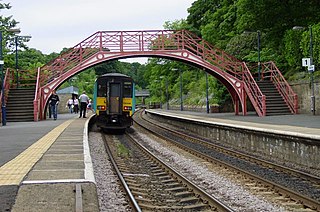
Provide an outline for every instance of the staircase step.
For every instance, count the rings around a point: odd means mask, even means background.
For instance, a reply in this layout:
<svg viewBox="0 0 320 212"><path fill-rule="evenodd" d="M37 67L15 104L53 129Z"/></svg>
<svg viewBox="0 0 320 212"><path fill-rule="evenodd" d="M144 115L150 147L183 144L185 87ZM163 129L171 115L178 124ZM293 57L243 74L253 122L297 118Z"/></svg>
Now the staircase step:
<svg viewBox="0 0 320 212"><path fill-rule="evenodd" d="M276 87L273 83L272 81L259 81L257 83L261 91L266 97L266 115L270 116L271 115L287 115L292 114L289 108L283 98L278 91Z"/></svg>
<svg viewBox="0 0 320 212"><path fill-rule="evenodd" d="M24 113L31 114L29 113L33 114L33 110L34 112L33 108L16 109L16 110L9 108L8 110L6 107L6 113L9 114L26 114Z"/></svg>
<svg viewBox="0 0 320 212"><path fill-rule="evenodd" d="M34 98L34 94L30 94L26 93L27 94L19 93L11 94L13 93L10 94L9 92L8 98L11 98L9 97L14 98L20 98L18 97L24 98L25 97Z"/></svg>
<svg viewBox="0 0 320 212"><path fill-rule="evenodd" d="M33 98L32 100L28 99L22 99L16 100L18 99L8 99L8 101L6 105L8 106L8 105L12 106L19 105L23 106L26 105L33 105Z"/></svg>
<svg viewBox="0 0 320 212"><path fill-rule="evenodd" d="M35 88L31 89L32 88L19 88L17 89L10 89L8 97L8 101L6 105L6 112L7 116L6 118L8 122L21 122L34 121L34 108L33 103L35 92Z"/></svg>
<svg viewBox="0 0 320 212"><path fill-rule="evenodd" d="M28 116L28 118L22 117L13 118L9 117L9 119L7 116L6 121L9 122L30 122L34 121L34 117L30 118L32 117L29 118Z"/></svg>

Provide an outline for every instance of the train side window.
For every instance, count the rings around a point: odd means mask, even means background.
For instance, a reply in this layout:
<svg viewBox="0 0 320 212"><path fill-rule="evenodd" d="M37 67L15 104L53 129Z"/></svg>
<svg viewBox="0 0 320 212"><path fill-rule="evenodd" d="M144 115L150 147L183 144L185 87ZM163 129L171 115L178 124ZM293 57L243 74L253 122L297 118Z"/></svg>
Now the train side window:
<svg viewBox="0 0 320 212"><path fill-rule="evenodd" d="M123 93L124 97L132 97L132 83L130 82L124 82L123 87Z"/></svg>

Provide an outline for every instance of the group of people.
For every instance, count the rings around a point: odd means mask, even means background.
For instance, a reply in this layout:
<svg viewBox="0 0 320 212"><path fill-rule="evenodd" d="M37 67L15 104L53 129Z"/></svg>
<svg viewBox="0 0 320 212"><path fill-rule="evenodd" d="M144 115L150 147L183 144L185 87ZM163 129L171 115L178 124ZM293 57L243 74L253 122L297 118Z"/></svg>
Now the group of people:
<svg viewBox="0 0 320 212"><path fill-rule="evenodd" d="M75 98L70 98L67 102L66 107L68 107L71 114L72 113L78 113L79 109L79 102L80 104L80 114L79 118L84 117L82 118L86 118L86 113L87 109L93 111L91 112L95 112L92 110L92 103L88 96L87 96L85 91L83 91L81 95L80 94L79 99ZM53 117L55 121L57 118L57 109L60 99L59 101L59 96L57 95L55 89L49 99L49 118L51 118L51 114Z"/></svg>
<svg viewBox="0 0 320 212"><path fill-rule="evenodd" d="M76 115L79 111L79 100L75 97L71 98L67 101L66 108L67 106L70 112L71 113L75 113Z"/></svg>

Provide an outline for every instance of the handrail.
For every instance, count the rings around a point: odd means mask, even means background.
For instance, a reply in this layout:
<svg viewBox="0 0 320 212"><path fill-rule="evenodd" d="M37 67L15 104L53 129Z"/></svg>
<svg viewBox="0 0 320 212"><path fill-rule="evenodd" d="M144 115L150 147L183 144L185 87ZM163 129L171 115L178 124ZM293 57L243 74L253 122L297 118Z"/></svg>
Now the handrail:
<svg viewBox="0 0 320 212"><path fill-rule="evenodd" d="M114 54L126 52L140 52L169 51L185 50L199 56L203 59L218 67L223 71L240 78L241 74L241 66L238 65L240 61L234 57L208 43L192 33L185 30L150 30L146 31L100 31L95 33L57 57L41 68L41 74L45 75L46 79L41 86L50 82L64 74L69 70L74 67L81 64L85 60L93 56L99 56L98 53L103 52L103 54Z"/></svg>
<svg viewBox="0 0 320 212"><path fill-rule="evenodd" d="M203 59L213 64L218 67L222 70L240 79L241 79L241 69L242 69L241 65L239 65L241 61L231 55L228 54L222 50L215 47L208 42L204 40L203 40L194 34L188 31L184 30L183 29L183 34L182 39L184 40L184 44L183 49L185 49L199 56Z"/></svg>
<svg viewBox="0 0 320 212"><path fill-rule="evenodd" d="M0 100L0 107L2 107L3 103L5 107L7 102L8 96L8 94L11 86L10 82L13 81L13 72L10 72L10 69L7 69L5 73L3 84L2 87L3 85L2 91L1 89ZM2 108L0 111L1 117L0 115L1 119L0 121L2 124L2 118L3 114L2 113ZM4 102L4 103L2 102L3 100ZM11 78L10 76L11 73Z"/></svg>
<svg viewBox="0 0 320 212"><path fill-rule="evenodd" d="M4 80L4 93L5 97L4 95L5 105L7 102L8 96L10 88L13 88L12 83L14 79L14 71L10 69L7 69Z"/></svg>
<svg viewBox="0 0 320 212"><path fill-rule="evenodd" d="M285 79L279 70L274 63L275 62L269 61L271 62L262 63L262 75L264 80L268 79L274 83L277 89L281 95L284 99L292 113L297 114L298 112L298 98L297 94L293 91L291 87Z"/></svg>
<svg viewBox="0 0 320 212"><path fill-rule="evenodd" d="M14 71L19 71L18 83L16 80L18 79L14 79L13 87L15 84L17 84L19 88L28 88L33 87L35 86L36 76L35 71L31 70L16 70Z"/></svg>
<svg viewBox="0 0 320 212"><path fill-rule="evenodd" d="M243 76L242 79L245 83L244 83L246 91L246 92L252 103L255 109L259 116L266 116L266 97L261 91L259 87L253 77L250 71L245 62L242 63L243 68L242 75Z"/></svg>
<svg viewBox="0 0 320 212"><path fill-rule="evenodd" d="M40 91L40 78L41 70L39 67L37 71L36 86L35 91L35 95L33 103L34 107L34 121L38 121L39 120L39 116L40 100L39 102L41 94Z"/></svg>

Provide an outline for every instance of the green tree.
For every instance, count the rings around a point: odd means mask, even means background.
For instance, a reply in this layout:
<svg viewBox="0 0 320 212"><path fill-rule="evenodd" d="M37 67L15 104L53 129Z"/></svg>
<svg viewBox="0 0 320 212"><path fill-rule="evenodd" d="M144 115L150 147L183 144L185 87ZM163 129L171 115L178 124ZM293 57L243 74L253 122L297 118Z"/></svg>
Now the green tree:
<svg viewBox="0 0 320 212"><path fill-rule="evenodd" d="M3 57L5 62L4 64L4 68L5 70L8 66L8 63L6 63L10 60L7 57L8 52L13 48L15 44L14 41L14 32L10 31L17 27L18 22L11 17L13 16L6 17L2 15L0 15L0 30L2 33L2 43L1 44L3 48ZM11 7L10 3L4 3L0 2L0 12L3 10L7 10L11 9Z"/></svg>

